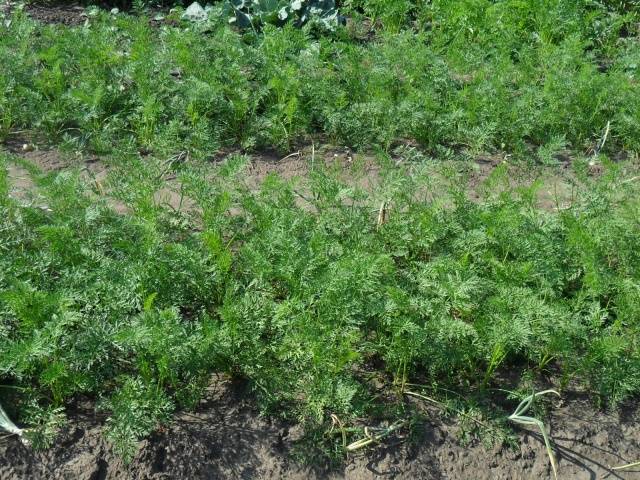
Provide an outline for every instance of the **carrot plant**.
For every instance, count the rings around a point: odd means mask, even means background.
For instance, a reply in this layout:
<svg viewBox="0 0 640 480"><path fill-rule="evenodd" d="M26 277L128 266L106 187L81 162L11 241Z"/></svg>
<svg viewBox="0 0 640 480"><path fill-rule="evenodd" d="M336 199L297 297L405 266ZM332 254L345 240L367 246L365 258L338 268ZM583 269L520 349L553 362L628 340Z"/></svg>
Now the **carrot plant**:
<svg viewBox="0 0 640 480"><path fill-rule="evenodd" d="M287 150L292 145L318 133L350 147L364 148L375 144L389 150L398 140L411 138L430 150L443 146L475 152L498 149L521 155L540 148L540 159L550 163L565 150L581 152L594 148L601 132L610 121L612 134L607 144L607 151L637 151L639 136L637 6L618 7L604 2L553 0L541 5L516 1L424 2L364 0L344 3L340 8L350 23L322 36L310 27L296 28L289 22L282 29L268 25L259 33L232 28L224 15L213 15L204 33L189 25L168 25L153 29L144 18L103 13L91 18L86 28L35 25L20 11L0 23L0 60L5 67L0 75L0 135L29 128L70 146L100 152L137 148L169 155L186 149L199 158L227 145ZM360 38L358 33L372 20L374 25L370 40Z"/></svg>
<svg viewBox="0 0 640 480"><path fill-rule="evenodd" d="M638 207L637 182L622 180L615 167L597 182L585 176L570 207L552 211L539 208L535 185L526 188L496 187L509 170L498 170L484 198L471 202L456 172L450 172L434 185L424 165L394 166L383 161L380 178L365 190L318 165L303 184L269 175L257 191L244 184L245 157L232 157L217 168L218 176L206 182L197 165L181 167L182 190L199 207L186 215L154 200L156 169L127 160L114 169L113 192L129 206L123 214L93 195L85 178L71 171L45 175L32 168L38 194L31 201L14 199L5 173L1 175L0 282L0 370L3 384L20 386L20 394L9 396L22 423L55 424L43 418L47 409L56 414L77 394L92 395L109 414L108 435L129 459L137 440L168 419L174 409L195 406L213 371L248 379L265 411L298 419L310 428L323 427L331 414L344 421L371 413L377 403L367 378L373 373L400 387L416 379L454 390L464 388L484 392L505 369L533 376L552 368L593 389L602 401L614 404L640 390L640 350L638 344ZM27 404L40 406L38 417L31 417ZM385 199L385 221L379 221L381 199Z"/></svg>
<svg viewBox="0 0 640 480"><path fill-rule="evenodd" d="M214 371L248 381L263 411L296 419L313 431L337 417L343 425L382 408L372 377L397 394L412 382L488 396L504 370L543 379L552 372L585 386L603 403L614 405L640 391L640 249L638 180L606 156L634 157L640 146L637 7L633 2L545 1L388 2L361 0L338 5L350 21L329 32L292 24L240 31L214 15L203 29L171 23L154 28L144 17L98 13L79 28L37 24L19 10L0 20L0 139L11 139L26 132L59 145L62 151L108 154L110 173L103 187L76 168L46 174L23 162L34 183L32 195L17 194L6 171L15 158L0 153L0 382L20 393L0 392L0 402L20 426L42 425L43 437L49 437L72 399L86 394L108 413L107 434L125 458L133 456L137 440L168 420L174 410L196 405ZM314 135L358 149L377 147L381 167L372 178L347 180L318 159L305 181L269 176L256 187L244 181L248 156L231 155L212 166L210 160L229 148L289 150ZM573 197L542 207L541 181L515 188L508 164L498 167L473 199L460 170L434 166L427 155L472 157L498 151L549 166L574 157ZM157 200L171 173L181 203L174 207ZM387 156L401 141L407 154L391 162ZM354 449L390 433L390 429L374 431Z"/></svg>

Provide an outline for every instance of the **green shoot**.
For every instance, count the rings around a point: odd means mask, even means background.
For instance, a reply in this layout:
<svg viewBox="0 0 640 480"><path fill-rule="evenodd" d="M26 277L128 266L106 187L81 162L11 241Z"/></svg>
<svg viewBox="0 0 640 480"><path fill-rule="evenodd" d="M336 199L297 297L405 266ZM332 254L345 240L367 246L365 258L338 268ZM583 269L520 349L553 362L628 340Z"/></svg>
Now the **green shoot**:
<svg viewBox="0 0 640 480"><path fill-rule="evenodd" d="M0 404L0 429L1 429L7 432L11 435L16 435L21 436L24 434L24 430L18 427L10 420L8 416Z"/></svg>
<svg viewBox="0 0 640 480"><path fill-rule="evenodd" d="M616 467L612 467L612 470L616 471L620 471L629 469L637 467L640 467L640 461L636 462L620 466Z"/></svg>
<svg viewBox="0 0 640 480"><path fill-rule="evenodd" d="M555 457L553 453L551 443L543 422L536 418L523 415L532 405L536 397L551 393L560 396L560 395L557 391L549 389L544 391L532 394L527 397L518 405L513 414L512 414L507 418L511 421L522 425L533 426L537 426L542 434L555 478L557 480L557 466Z"/></svg>
<svg viewBox="0 0 640 480"><path fill-rule="evenodd" d="M346 450L349 452L357 451L381 440L406 425L407 421L398 421L386 428L375 428L365 427L364 431L365 435L365 438L360 439L346 446Z"/></svg>

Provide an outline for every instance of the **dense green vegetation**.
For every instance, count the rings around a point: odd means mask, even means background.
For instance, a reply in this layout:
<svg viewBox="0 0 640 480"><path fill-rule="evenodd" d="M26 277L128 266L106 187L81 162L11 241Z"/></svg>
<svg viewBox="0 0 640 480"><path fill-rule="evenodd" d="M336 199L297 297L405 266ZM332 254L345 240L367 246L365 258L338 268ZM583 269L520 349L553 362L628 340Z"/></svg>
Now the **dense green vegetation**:
<svg viewBox="0 0 640 480"><path fill-rule="evenodd" d="M640 147L638 12L633 2L478 0L431 2L344 1L340 10L350 21L332 31L265 25L261 31L236 31L223 16L200 25L177 24L151 25L145 17L100 13L78 28L38 25L18 11L0 26L0 139L9 139L18 131L34 132L65 149L110 155L109 195L128 207L119 214L79 170L45 174L25 163L37 183L33 202L11 196L7 166L20 160L0 153L0 384L0 402L11 415L48 433L70 400L87 394L109 413L109 435L124 454L176 409L195 406L214 371L249 380L264 410L294 418L310 426L327 426L332 413L345 420L372 413L381 402L372 385L382 382L391 391L409 381L490 397L502 370L564 387L571 382L587 389L595 399L612 405L640 391L640 200L637 179L622 175L623 166L605 161L605 174L595 179L588 175L588 162L575 157L575 191L569 204L542 209L536 195L541 183L513 189L508 164L496 169L474 202L456 170L441 169L420 153L399 166L386 155L400 141L411 140L438 159L462 151L468 156L499 149L538 162L555 163L558 151L586 152L596 147L608 122L610 129L604 152L634 154ZM364 188L317 164L303 184L269 176L256 192L243 182L245 156L232 155L215 168L205 161L223 147L289 149L314 137L359 148L377 147L383 171ZM177 211L155 199L168 170L176 174L191 208ZM381 202L389 207L379 222Z"/></svg>
<svg viewBox="0 0 640 480"><path fill-rule="evenodd" d="M246 148L278 147L283 150L313 134L322 134L339 143L356 147L389 146L399 139L414 139L428 149L467 148L477 151L496 148L522 154L541 146L543 152L593 147L609 120L613 126L609 148L638 150L640 134L640 88L637 81L640 62L637 38L639 7L624 5L617 8L588 0L420 2L370 0L344 4L342 14L351 14L349 24L321 36L311 28L265 26L262 32L232 30L225 15L213 16L205 25L153 26L140 17L97 15L83 29L34 25L18 13L8 26L0 24L0 138L13 129L35 128L57 142L61 139L104 154L117 148L146 147L163 154L187 149L202 157L224 145L240 145ZM376 28L371 31L358 9L374 19Z"/></svg>
<svg viewBox="0 0 640 480"><path fill-rule="evenodd" d="M636 182L617 181L615 172L580 192L570 208L553 213L537 208L535 186L511 192L506 186L506 166L493 174L485 200L472 204L456 177L448 188L430 186L428 176L391 167L371 193L341 183L334 175L318 170L313 174L302 204L295 186L271 176L255 194L231 178L236 171L241 178L243 158L233 158L222 166L217 182L207 182L197 170L182 171L183 192L196 201L201 213L181 214L153 201L154 185L139 179L121 187L120 196L130 206L130 213L120 215L88 193L77 175L66 173L41 178L39 205L22 206L7 196L6 178L1 197L0 264L0 368L4 381L24 389L18 400L60 406L79 393L97 395L112 412L110 432L125 451L175 408L194 405L213 371L250 379L264 408L319 425L333 412L346 419L371 410L371 374L389 383L421 380L450 388L481 389L490 384L499 369L544 376L550 367L564 386L570 380L588 387L594 396L614 403L640 390L640 257L638 252L640 201ZM386 223L377 226L378 207L383 197L392 206ZM113 176L132 178L141 168L133 160Z"/></svg>

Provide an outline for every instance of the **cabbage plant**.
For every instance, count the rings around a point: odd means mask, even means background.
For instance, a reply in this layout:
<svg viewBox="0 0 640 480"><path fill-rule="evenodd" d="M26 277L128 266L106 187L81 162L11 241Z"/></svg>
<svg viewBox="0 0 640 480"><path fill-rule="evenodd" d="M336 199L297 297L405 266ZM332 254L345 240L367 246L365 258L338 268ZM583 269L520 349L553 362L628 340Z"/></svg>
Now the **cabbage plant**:
<svg viewBox="0 0 640 480"><path fill-rule="evenodd" d="M331 30L339 23L339 17L334 0L227 0L227 5L230 15L230 22L241 28L258 27L265 24L282 25L292 21L297 27L308 23L312 23Z"/></svg>

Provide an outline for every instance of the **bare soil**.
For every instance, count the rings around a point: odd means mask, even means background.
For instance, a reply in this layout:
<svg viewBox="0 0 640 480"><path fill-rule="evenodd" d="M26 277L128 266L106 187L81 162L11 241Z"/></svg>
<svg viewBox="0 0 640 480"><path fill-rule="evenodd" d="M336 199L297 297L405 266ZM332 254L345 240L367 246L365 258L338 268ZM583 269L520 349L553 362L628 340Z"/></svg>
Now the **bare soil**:
<svg viewBox="0 0 640 480"><path fill-rule="evenodd" d="M59 24L69 26L75 26L82 25L87 19L85 8L77 4L69 4L47 5L35 3L28 3L22 7L29 17L44 24ZM9 13L20 4L19 2L11 1L0 2L0 11Z"/></svg>
<svg viewBox="0 0 640 480"><path fill-rule="evenodd" d="M294 182L300 195L296 200L302 208L312 208L306 197L311 171L321 165L334 171L351 187L372 191L380 181L382 168L376 156L363 153L355 153L347 148L330 145L321 145L317 147L302 146L296 151L283 157L271 152L261 152L250 155L250 160L244 171L244 182L251 190L258 190L265 179L271 174ZM79 168L96 196L101 196L113 208L122 214L130 209L110 194L108 177L112 169L108 159L92 155L70 155L38 143L36 139L18 136L5 141L0 148L27 161L45 173L56 172L72 167ZM509 164L508 179L491 187L493 194L504 188L529 187L535 180L542 183L536 192L537 206L549 211L568 208L573 201L578 183L571 168L571 163L568 159L557 168L537 169ZM500 154L480 155L471 162L449 161L453 169L459 171L459 181L465 182L470 200L480 202L485 194L485 183L498 167L509 160L508 156ZM176 211L197 212L198 208L193 200L183 195L181 182L171 170L162 177L165 185L154 194L155 204L168 206ZM37 198L37 189L27 170L21 166L9 163L9 180L14 197L24 200ZM442 164L430 168L431 181L429 196L445 195L447 182L442 175ZM219 153L211 158L211 172L206 174L207 178L215 178L215 166L229 156L242 152L229 151ZM632 160L627 169L627 175L635 180L640 172L640 164ZM391 162L397 165L411 163L410 155L392 157ZM603 170L594 170L593 176L601 175Z"/></svg>
<svg viewBox="0 0 640 480"><path fill-rule="evenodd" d="M158 430L141 443L133 462L126 466L103 437L104 416L96 413L91 402L81 401L69 407L69 420L52 449L36 452L13 437L0 442L0 480L29 479L119 479L344 479L361 480L378 478L440 480L539 479L552 478L549 462L539 434L533 431L519 430L517 447L499 446L487 449L477 440L463 446L459 439L459 428L455 420L446 420L436 411L428 411L426 419L415 428L411 438L405 430L367 450L351 456L341 466L330 468L326 465L305 465L296 461L292 454L301 436L301 429L294 424L262 417L256 409L246 385L221 378L213 381L206 397L194 412L178 414L170 425ZM598 412L586 399L574 395L566 404L553 409L547 421L555 443L561 479L640 479L640 470L616 472L610 468L640 459L640 413L637 407L629 405L615 413Z"/></svg>
<svg viewBox="0 0 640 480"><path fill-rule="evenodd" d="M28 15L33 19L45 24L59 24L69 26L76 26L84 24L88 17L87 16L84 7L77 5L54 5L50 6L44 5L40 5L35 3L27 5L25 9Z"/></svg>
<svg viewBox="0 0 640 480"><path fill-rule="evenodd" d="M46 25L64 25L68 27L74 27L83 25L88 21L89 17L86 7L78 3L48 4L34 3L29 3L22 5L22 2L6 0L0 0L0 13L10 14L16 7L23 8L27 15L32 19ZM149 25L153 27L159 27L163 25L177 26L180 23L174 19L169 19L165 18L166 9L159 8L157 9L151 9L146 12L149 17ZM115 7L125 12L131 9L131 2L105 1L91 3L103 9L109 11Z"/></svg>

